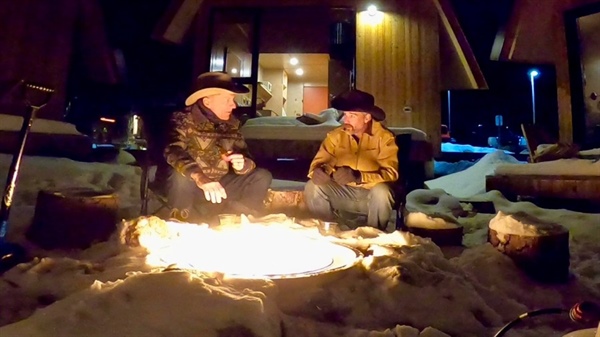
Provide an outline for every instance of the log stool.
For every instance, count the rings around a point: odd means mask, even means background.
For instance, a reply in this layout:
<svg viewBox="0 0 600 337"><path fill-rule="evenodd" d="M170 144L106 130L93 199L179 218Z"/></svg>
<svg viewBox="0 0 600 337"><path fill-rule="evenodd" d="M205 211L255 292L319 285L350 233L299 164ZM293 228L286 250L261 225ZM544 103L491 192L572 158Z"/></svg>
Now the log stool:
<svg viewBox="0 0 600 337"><path fill-rule="evenodd" d="M488 240L494 247L508 256L527 274L532 278L538 281L547 283L566 282L569 276L570 255L569 250L569 233L567 229L557 224L546 223L522 213L518 213L510 215L500 212L489 222Z"/></svg>
<svg viewBox="0 0 600 337"><path fill-rule="evenodd" d="M308 210L303 198L303 189L297 188L279 188L277 189L269 189L267 196L264 202L266 207L266 210L271 213L283 213L289 216L300 217L308 216Z"/></svg>
<svg viewBox="0 0 600 337"><path fill-rule="evenodd" d="M53 191L42 191L38 193L33 221L27 233L27 238L44 249L69 248L78 248L83 249L88 247L93 243L107 240L116 227L118 204L116 195L112 192L103 191L81 188Z"/></svg>

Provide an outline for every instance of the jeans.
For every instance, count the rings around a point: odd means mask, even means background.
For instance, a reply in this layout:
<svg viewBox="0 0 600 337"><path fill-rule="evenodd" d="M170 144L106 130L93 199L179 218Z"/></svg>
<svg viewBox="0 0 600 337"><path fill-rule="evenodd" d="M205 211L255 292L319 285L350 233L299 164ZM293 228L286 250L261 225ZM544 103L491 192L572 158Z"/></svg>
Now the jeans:
<svg viewBox="0 0 600 337"><path fill-rule="evenodd" d="M304 193L304 198L308 208L315 217L327 221L347 220L348 214L367 216L366 225L385 230L392 213L394 199L391 185L384 183L377 184L370 189L337 184L336 182L332 181L322 185L317 185L310 179L305 186Z"/></svg>
<svg viewBox="0 0 600 337"><path fill-rule="evenodd" d="M265 199L272 180L272 176L270 172L264 169L257 168L247 174L241 176L231 172L222 177L219 181L227 193L227 198L223 200L220 204L213 204L205 198L204 191L198 187L194 181L178 173L173 170L168 180L167 187L167 197L171 206L181 213L185 214L183 218L190 218L194 220L205 217L212 217L216 216L221 213L239 213L259 215L264 211L264 199Z"/></svg>

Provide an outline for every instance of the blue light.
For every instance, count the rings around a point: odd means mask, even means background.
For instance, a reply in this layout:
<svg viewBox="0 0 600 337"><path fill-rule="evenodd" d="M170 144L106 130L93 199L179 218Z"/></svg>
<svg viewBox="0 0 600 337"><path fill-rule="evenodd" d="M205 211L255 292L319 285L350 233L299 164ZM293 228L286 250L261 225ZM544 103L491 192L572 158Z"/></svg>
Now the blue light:
<svg viewBox="0 0 600 337"><path fill-rule="evenodd" d="M540 75L540 72L538 70L534 69L533 69L529 71L529 76L532 78L534 78Z"/></svg>

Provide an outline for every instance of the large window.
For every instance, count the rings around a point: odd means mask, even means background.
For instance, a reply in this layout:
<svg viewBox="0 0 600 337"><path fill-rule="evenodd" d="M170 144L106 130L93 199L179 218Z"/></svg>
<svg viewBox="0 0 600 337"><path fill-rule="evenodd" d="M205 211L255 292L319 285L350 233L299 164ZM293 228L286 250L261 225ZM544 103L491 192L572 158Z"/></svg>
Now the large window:
<svg viewBox="0 0 600 337"><path fill-rule="evenodd" d="M245 114L252 117L258 115L293 116L304 113L308 108L313 113L329 104L329 98L351 87L355 51L354 42L354 11L350 9L334 9L324 6L302 6L298 7L257 8L216 8L211 12L210 71L225 71L239 83L246 85L250 90L249 94L238 98L238 108L235 113L239 116ZM318 97L319 104L306 107L304 103L307 93L311 97ZM299 63L289 63L293 59L297 59Z"/></svg>

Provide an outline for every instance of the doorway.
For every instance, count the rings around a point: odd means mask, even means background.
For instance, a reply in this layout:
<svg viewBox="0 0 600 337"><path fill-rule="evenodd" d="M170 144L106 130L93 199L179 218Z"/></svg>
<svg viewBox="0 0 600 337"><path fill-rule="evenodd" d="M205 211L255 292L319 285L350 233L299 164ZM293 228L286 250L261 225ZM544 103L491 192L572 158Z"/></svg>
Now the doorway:
<svg viewBox="0 0 600 337"><path fill-rule="evenodd" d="M569 11L565 15L565 25L567 36L567 42L570 74L574 141L585 148L600 147L600 38L597 33L600 29L600 4L593 4Z"/></svg>

